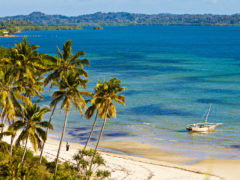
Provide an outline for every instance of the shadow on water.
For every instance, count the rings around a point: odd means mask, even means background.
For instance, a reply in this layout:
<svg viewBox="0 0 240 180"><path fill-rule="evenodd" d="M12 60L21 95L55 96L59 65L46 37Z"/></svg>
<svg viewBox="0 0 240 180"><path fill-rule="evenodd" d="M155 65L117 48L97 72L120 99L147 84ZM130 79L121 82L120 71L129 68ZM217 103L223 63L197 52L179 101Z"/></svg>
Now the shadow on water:
<svg viewBox="0 0 240 180"><path fill-rule="evenodd" d="M111 137L130 137L135 136L135 135L125 132L118 132L114 133L115 132L111 133L104 133L104 136Z"/></svg>
<svg viewBox="0 0 240 180"><path fill-rule="evenodd" d="M92 128L90 127L85 126L85 127L71 128L71 130L76 131L83 131L90 130Z"/></svg>
<svg viewBox="0 0 240 180"><path fill-rule="evenodd" d="M82 143L86 143L86 142L88 139L90 133L91 127L89 126L84 126L86 127L74 128L68 129L67 133L74 139L77 141L80 141ZM127 132L106 132L102 135L105 137L131 137L136 136L132 134ZM91 142L93 142L97 141L97 138L100 133L100 130L97 130L93 131L93 137L91 138Z"/></svg>
<svg viewBox="0 0 240 180"><path fill-rule="evenodd" d="M139 106L135 107L128 109L129 110L119 112L119 114L126 115L144 115L153 116L157 115L174 116L184 116L182 117L191 116L197 116L190 112L184 111L176 109L172 109L163 107L161 104L149 104L151 105Z"/></svg>
<svg viewBox="0 0 240 180"><path fill-rule="evenodd" d="M206 89L208 88L202 90L205 91L203 92L210 93L225 94L239 94L240 92L239 90L229 89L216 89L218 88L212 89Z"/></svg>
<svg viewBox="0 0 240 180"><path fill-rule="evenodd" d="M182 80L184 82L198 83L201 82L208 82L210 81L206 79L217 78L228 77L239 76L240 74L240 73L229 73L227 74L221 74L213 75L197 76L189 76L181 78L179 79L178 77L178 80Z"/></svg>
<svg viewBox="0 0 240 180"><path fill-rule="evenodd" d="M142 91L138 90L140 91L134 90L128 90L124 91L123 93L120 93L126 96L135 96L139 94L148 93L152 92L153 91L145 90L140 90Z"/></svg>
<svg viewBox="0 0 240 180"><path fill-rule="evenodd" d="M184 133L188 133L189 131L185 129L181 129L183 130L177 130L174 132Z"/></svg>
<svg viewBox="0 0 240 180"><path fill-rule="evenodd" d="M226 104L221 100L210 98L206 99L204 98L200 99L198 99L195 101L199 103L210 104Z"/></svg>
<svg viewBox="0 0 240 180"><path fill-rule="evenodd" d="M226 147L237 149L239 149L240 151L240 145L230 145Z"/></svg>
<svg viewBox="0 0 240 180"><path fill-rule="evenodd" d="M90 134L88 133L75 133L70 131L70 132L67 133L73 136L88 136Z"/></svg>

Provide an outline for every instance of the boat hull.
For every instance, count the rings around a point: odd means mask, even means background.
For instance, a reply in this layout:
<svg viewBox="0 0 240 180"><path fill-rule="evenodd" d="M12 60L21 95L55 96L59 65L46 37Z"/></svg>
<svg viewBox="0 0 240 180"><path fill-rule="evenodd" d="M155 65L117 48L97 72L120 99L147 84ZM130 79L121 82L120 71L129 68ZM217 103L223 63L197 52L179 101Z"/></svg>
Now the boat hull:
<svg viewBox="0 0 240 180"><path fill-rule="evenodd" d="M207 132L214 131L217 125L210 125L208 126L204 126L200 127L202 126L191 127L187 127L186 129L191 132Z"/></svg>

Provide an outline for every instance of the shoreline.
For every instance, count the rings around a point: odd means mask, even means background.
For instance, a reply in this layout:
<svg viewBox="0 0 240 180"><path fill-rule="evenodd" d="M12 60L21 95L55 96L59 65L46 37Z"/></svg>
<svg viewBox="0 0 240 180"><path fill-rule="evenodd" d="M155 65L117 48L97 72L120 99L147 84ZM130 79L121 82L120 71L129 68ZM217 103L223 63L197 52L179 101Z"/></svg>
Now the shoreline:
<svg viewBox="0 0 240 180"><path fill-rule="evenodd" d="M237 179L238 175L236 169L240 168L240 160L214 159L206 159L198 162L191 165L182 164L190 159L178 154L167 151L162 148L157 148L151 145L131 141L129 142L108 142L107 145L105 141L99 145L102 147L106 147L110 143L112 147L120 144L118 143L125 145L118 150L123 149L119 152L128 153L129 155L122 154L118 154L113 152L109 152L102 150L98 150L106 162L106 167L111 173L111 178L116 179L127 179L131 180L140 179L157 179L195 179L200 180L208 178L208 179L213 180L226 179L233 180ZM78 152L78 150L83 148L83 145L75 143L70 143L70 151L66 151L65 146L67 141L64 141L61 149L60 160L68 161L74 164L73 155ZM48 139L46 143L44 152L43 156L52 162L56 157L57 151L59 145L59 141L52 139ZM132 151L130 154L126 149L131 149L131 145L135 147ZM10 142L10 137L4 137L5 142ZM142 152L138 153L133 152L137 150ZM28 143L28 147L31 151L32 149ZM157 152L159 156L155 156ZM148 151L148 156L147 153L143 151ZM34 153L39 155L39 152Z"/></svg>
<svg viewBox="0 0 240 180"><path fill-rule="evenodd" d="M148 160L152 163L153 162L159 165L167 166L176 168L188 171L191 171L206 175L207 174L212 175L218 177L222 179L226 179L235 180L239 178L239 174L236 169L240 169L240 159L234 159L214 158L208 157L210 158L204 158L200 160L197 158L195 159L189 156L184 155L180 152L178 153L171 151L165 149L165 148L148 144L131 141L112 141L110 142L104 142L100 143L101 148L102 147L111 149L128 154L127 156L131 156L139 155L143 157L139 157L144 160Z"/></svg>
<svg viewBox="0 0 240 180"><path fill-rule="evenodd" d="M187 179L197 179L201 180L207 177L212 180L219 179L224 179L223 177L194 168L194 167L177 164L173 155L173 161L165 161L155 160L144 157L137 157L132 154L132 155L119 154L102 150L98 150L106 162L107 168L111 173L111 178L116 179L127 179L131 180L140 179L171 179L182 179L183 177ZM70 147L70 151L65 150L66 141L64 141L61 150L60 159L69 161L73 163L72 157L79 149L83 148L83 145L75 143L70 143L69 141ZM46 143L46 148L44 152L45 157L50 160L54 160L56 156L59 143L59 141L52 139L48 139ZM169 153L162 150L159 152L164 154ZM182 160L177 162L183 162L181 155L180 158ZM153 148L149 147L147 144L147 148ZM144 147L146 144L143 144ZM133 144L133 142L130 143Z"/></svg>
<svg viewBox="0 0 240 180"><path fill-rule="evenodd" d="M18 37L15 35L9 35L5 36L0 36L0 38L3 37L7 38L8 37Z"/></svg>
<svg viewBox="0 0 240 180"><path fill-rule="evenodd" d="M224 179L229 180L235 180L239 178L238 168L240 169L240 159L221 159L207 158L200 160L187 157L181 153L177 153L161 147L135 141L105 141L100 143L99 151L106 163L106 169L110 171L112 179L124 179L133 180L137 179L142 180L149 179L154 180L163 179L177 179L201 180L205 179L214 180ZM62 144L60 156L60 161L68 161L73 164L75 163L73 157L78 151L85 146L81 144L69 142L71 150L67 151L65 146L67 141L64 140ZM59 140L49 138L47 139L43 155L46 158L50 161L54 161L56 157L59 144ZM4 136L3 140L10 143L10 136ZM33 150L29 142L28 144L28 149ZM39 150L33 154L40 155ZM108 149L111 149L109 153ZM193 163L186 163L191 162Z"/></svg>

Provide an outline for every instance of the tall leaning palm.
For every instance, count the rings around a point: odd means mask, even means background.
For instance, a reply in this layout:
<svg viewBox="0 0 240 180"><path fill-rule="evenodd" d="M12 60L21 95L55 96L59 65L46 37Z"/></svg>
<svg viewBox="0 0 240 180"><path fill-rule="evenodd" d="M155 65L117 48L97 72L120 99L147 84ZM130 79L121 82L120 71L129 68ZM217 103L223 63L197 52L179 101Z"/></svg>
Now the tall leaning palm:
<svg viewBox="0 0 240 180"><path fill-rule="evenodd" d="M46 128L48 127L53 128L51 124L49 124L49 122L43 120L45 114L51 110L47 107L40 108L39 104L35 104L29 103L30 104L21 105L23 111L18 113L19 117L21 117L21 120L17 121L12 125L15 131L22 129L22 131L18 137L15 144L19 144L20 142L24 142L24 150L21 161L21 165L23 163L25 155L27 148L28 141L30 140L32 146L35 152L40 146L41 142L45 140L46 138L46 134L44 130L41 128ZM23 114L23 119L22 117Z"/></svg>
<svg viewBox="0 0 240 180"><path fill-rule="evenodd" d="M79 87L86 88L86 86L87 80L85 80L81 79L80 75L77 73L71 71L66 74L66 77L61 80L59 84L59 91L55 91L52 95L53 100L51 104L55 104L60 101L62 101L61 107L61 111L64 107L65 111L65 119L63 128L61 138L59 145L56 161L55 174L56 176L58 161L59 157L62 143L64 137L65 129L66 129L68 116L71 106L74 105L81 114L82 116L83 114L83 110L86 109L86 104L85 100L82 96L89 96L92 94L87 91L79 91Z"/></svg>
<svg viewBox="0 0 240 180"><path fill-rule="evenodd" d="M103 82L99 81L96 88L95 89L95 93L92 98L91 103L96 106L98 113L99 117L104 120L101 129L95 148L94 155L93 155L89 169L89 171L91 171L94 158L95 158L96 152L99 145L100 140L103 134L103 131L106 124L106 120L111 118L112 117L116 117L116 110L115 106L113 102L115 102L121 104L125 104L125 96L123 95L119 95L122 91L126 89L126 88L121 86L121 81L115 78L111 78L109 81L105 81Z"/></svg>
<svg viewBox="0 0 240 180"><path fill-rule="evenodd" d="M95 115L94 122L93 122L91 130L86 143L83 149L84 150L86 149L90 141L94 130L96 125L98 114L98 110L96 110L97 108L95 104L91 104L93 105L89 106L85 113L85 115L86 119L90 119L94 114L95 112Z"/></svg>
<svg viewBox="0 0 240 180"><path fill-rule="evenodd" d="M88 59L84 58L85 59L80 59L81 57L85 55L84 51L79 51L74 54L72 52L72 41L68 40L65 44L64 42L62 53L58 47L57 48L58 52L58 56L52 56L46 55L43 57L45 66L47 67L50 73L46 78L44 81L44 85L47 86L50 82L50 87L51 89L54 85L57 86L61 80L61 79L65 78L66 74L70 71L73 71L83 77L87 79L88 75L84 68L85 65L89 65L89 63ZM58 100L51 102L52 111L51 114L49 121L51 123L56 107L58 103ZM42 160L42 157L46 141L44 141L41 151L40 156L40 164ZM48 136L49 128L47 128L46 133L47 137Z"/></svg>

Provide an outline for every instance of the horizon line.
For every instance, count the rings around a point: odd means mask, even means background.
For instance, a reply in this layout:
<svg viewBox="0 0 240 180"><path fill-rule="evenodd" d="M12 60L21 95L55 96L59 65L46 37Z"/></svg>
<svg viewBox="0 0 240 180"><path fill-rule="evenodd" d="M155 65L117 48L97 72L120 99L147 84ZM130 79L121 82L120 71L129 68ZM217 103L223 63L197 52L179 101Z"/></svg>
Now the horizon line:
<svg viewBox="0 0 240 180"><path fill-rule="evenodd" d="M48 14L41 11L32 11L31 13L25 14L18 14L14 15L0 16L0 18L12 17L17 16L26 16L30 15L34 13L40 13L46 15L55 16L59 16L74 17L97 14L97 13L108 14L113 13L111 14L118 13L124 13L140 15L165 15L163 14L170 15L204 15L221 16L227 16L240 15L240 12L236 13L228 14L221 14L205 13L178 13L180 14L176 13L163 12L151 14L145 13L128 12L126 11L110 11L106 12L102 11L98 11L91 13L81 14L72 16L72 15L55 14Z"/></svg>

